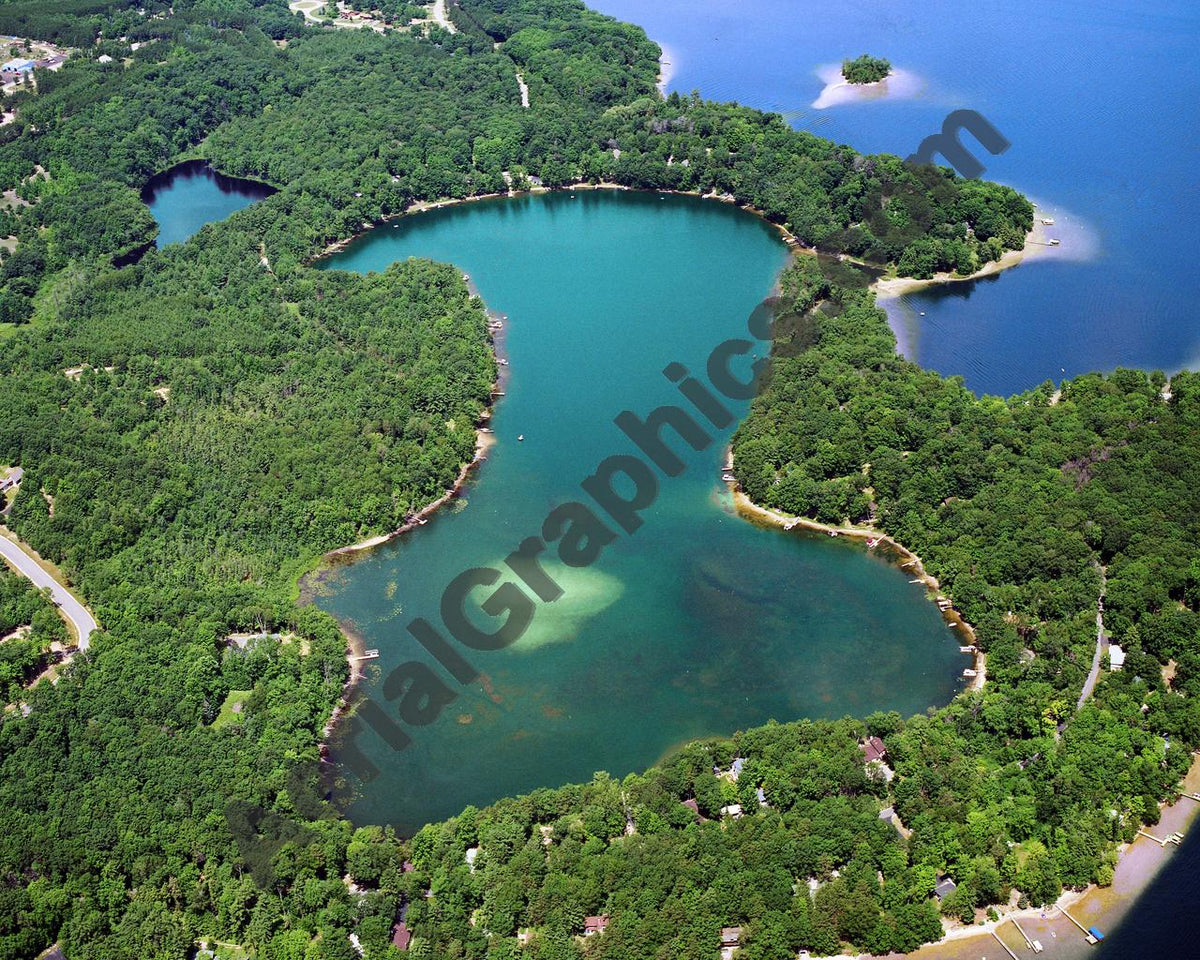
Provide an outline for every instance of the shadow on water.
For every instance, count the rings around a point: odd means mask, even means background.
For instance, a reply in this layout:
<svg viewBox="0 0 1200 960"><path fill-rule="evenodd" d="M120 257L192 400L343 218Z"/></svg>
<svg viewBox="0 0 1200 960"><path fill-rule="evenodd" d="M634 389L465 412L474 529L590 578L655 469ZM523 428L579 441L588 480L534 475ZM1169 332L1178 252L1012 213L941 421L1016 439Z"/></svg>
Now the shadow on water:
<svg viewBox="0 0 1200 960"><path fill-rule="evenodd" d="M161 227L155 243L160 248L168 244L186 241L206 224L223 220L235 212L277 192L273 186L259 182L225 175L215 171L205 160L189 160L157 174L148 181L141 191L141 198Z"/></svg>
<svg viewBox="0 0 1200 960"><path fill-rule="evenodd" d="M151 205L185 182L198 180L210 183L222 194L246 198L252 202L269 196L277 192L276 188L257 181L229 176L214 170L206 160L188 160L154 175L141 190L141 197L144 203Z"/></svg>

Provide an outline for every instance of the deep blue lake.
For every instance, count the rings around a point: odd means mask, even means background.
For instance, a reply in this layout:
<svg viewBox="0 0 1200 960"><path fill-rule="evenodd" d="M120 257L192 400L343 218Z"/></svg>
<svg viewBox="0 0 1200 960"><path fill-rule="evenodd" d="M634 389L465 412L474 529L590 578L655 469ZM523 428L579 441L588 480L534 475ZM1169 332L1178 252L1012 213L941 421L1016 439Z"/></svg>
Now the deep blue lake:
<svg viewBox="0 0 1200 960"><path fill-rule="evenodd" d="M972 389L1006 395L1064 375L1129 366L1175 370L1200 364L1200 325L1195 318L1196 273L1192 260L1200 244L1200 189L1195 172L1200 137L1195 104L1200 63L1200 5L1179 0L1134 4L1070 4L1056 0L989 5L861 0L799 5L793 0L657 0L594 0L592 7L644 26L651 37L670 48L674 76L669 89L783 112L793 125L866 151L909 155L955 108L972 108L987 117L1013 144L999 157L978 149L987 177L1020 188L1054 218L1063 242L1052 257L1007 272L1000 278L907 297L891 308L913 359L945 374L962 374ZM812 109L823 86L816 69L865 52L884 57L921 80L921 92L911 98Z"/></svg>

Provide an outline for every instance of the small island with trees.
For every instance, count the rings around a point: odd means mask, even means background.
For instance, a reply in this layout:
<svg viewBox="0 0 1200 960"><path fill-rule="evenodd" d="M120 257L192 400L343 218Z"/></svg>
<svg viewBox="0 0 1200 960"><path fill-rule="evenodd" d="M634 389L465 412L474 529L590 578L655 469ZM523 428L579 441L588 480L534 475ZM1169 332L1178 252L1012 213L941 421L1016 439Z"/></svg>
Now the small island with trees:
<svg viewBox="0 0 1200 960"><path fill-rule="evenodd" d="M892 71L891 62L885 59L872 57L866 53L854 59L843 61L841 72L846 81L852 84L859 84L863 85L878 82L887 78Z"/></svg>

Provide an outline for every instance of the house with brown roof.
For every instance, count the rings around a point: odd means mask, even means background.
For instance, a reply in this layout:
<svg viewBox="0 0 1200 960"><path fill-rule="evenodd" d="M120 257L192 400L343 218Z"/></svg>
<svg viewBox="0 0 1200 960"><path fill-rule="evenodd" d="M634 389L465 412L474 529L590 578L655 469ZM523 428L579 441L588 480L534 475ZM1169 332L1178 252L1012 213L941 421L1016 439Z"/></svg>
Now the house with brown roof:
<svg viewBox="0 0 1200 960"><path fill-rule="evenodd" d="M868 763L877 762L885 762L887 757L887 751L883 742L879 737L871 736L860 743L860 750L862 750L864 757L864 762Z"/></svg>
<svg viewBox="0 0 1200 960"><path fill-rule="evenodd" d="M404 951L408 949L412 938L412 934L405 922L402 921L395 924L393 928L392 945L399 950Z"/></svg>
<svg viewBox="0 0 1200 960"><path fill-rule="evenodd" d="M887 763L888 753L883 741L878 737L872 736L863 741L859 745L868 775L876 779L882 777L884 782L890 782L894 776L894 772Z"/></svg>
<svg viewBox="0 0 1200 960"><path fill-rule="evenodd" d="M603 933L609 923L609 919L608 915L594 915L585 917L584 924L584 936L589 937L599 933Z"/></svg>
<svg viewBox="0 0 1200 960"><path fill-rule="evenodd" d="M742 931L742 927L726 927L721 930L720 936L721 938L721 952L722 960L732 960L733 952L739 948Z"/></svg>

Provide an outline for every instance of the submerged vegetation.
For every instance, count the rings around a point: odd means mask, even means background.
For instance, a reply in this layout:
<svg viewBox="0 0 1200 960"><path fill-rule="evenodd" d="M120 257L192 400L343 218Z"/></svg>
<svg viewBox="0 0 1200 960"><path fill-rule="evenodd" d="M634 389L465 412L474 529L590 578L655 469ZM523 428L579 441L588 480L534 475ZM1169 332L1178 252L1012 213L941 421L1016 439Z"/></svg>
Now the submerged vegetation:
<svg viewBox="0 0 1200 960"><path fill-rule="evenodd" d="M891 73L892 65L888 60L864 54L856 58L843 61L841 69L842 76L851 84L865 84L874 83L884 79Z"/></svg>
<svg viewBox="0 0 1200 960"><path fill-rule="evenodd" d="M904 271L971 268L1021 246L1033 213L1019 193L792 132L778 115L655 92L658 49L639 29L587 11L574 0L463 0L449 9L459 32L377 33L308 27L279 0L132 2L0 5L0 24L111 56L74 55L0 130L0 186L19 197L2 216L17 245L0 268L0 372L0 459L27 471L8 522L75 582L106 628L53 686L38 684L0 724L0 959L33 957L57 939L69 958L188 957L198 940L222 941L266 960L353 960L352 932L369 958L382 958L405 903L414 954L449 958L515 955L518 931L532 927L531 956L576 957L584 915L608 913L612 924L586 948L594 956L715 956L720 926L745 923L744 957L778 957L799 947L902 949L939 935L931 882L943 871L960 882L941 908L964 915L1016 886L1035 901L1110 872L1112 846L1170 790L1198 736L1196 622L1196 380L1180 374L1164 401L1159 380L1128 372L1074 380L1052 405L1048 387L1005 403L897 359L887 328L865 294L831 287L802 260L785 284L799 320L737 441L738 477L760 501L826 520L869 516L924 555L978 629L989 658L989 687L927 717L777 725L689 748L644 775L510 799L400 840L376 827L355 831L311 790L289 789L295 771L307 769L347 675L344 640L328 616L294 603L295 578L329 548L390 530L441 493L469 457L495 374L482 307L453 268L413 260L367 278L307 266L326 246L414 203L584 180L730 196L789 228L802 243ZM194 155L280 190L175 248L146 251L155 229L136 192L156 172ZM1110 626L1129 647L1127 664L1073 717L1105 568ZM884 736L898 775L890 788L862 768L855 739ZM250 825L271 856L254 856L230 815L231 804L268 812ZM45 623L0 577L0 616ZM907 841L877 815L886 799L914 833ZM717 778L736 755L746 759L739 779ZM1178 669L1168 690L1157 665L1173 657ZM721 820L731 802L749 815Z"/></svg>

